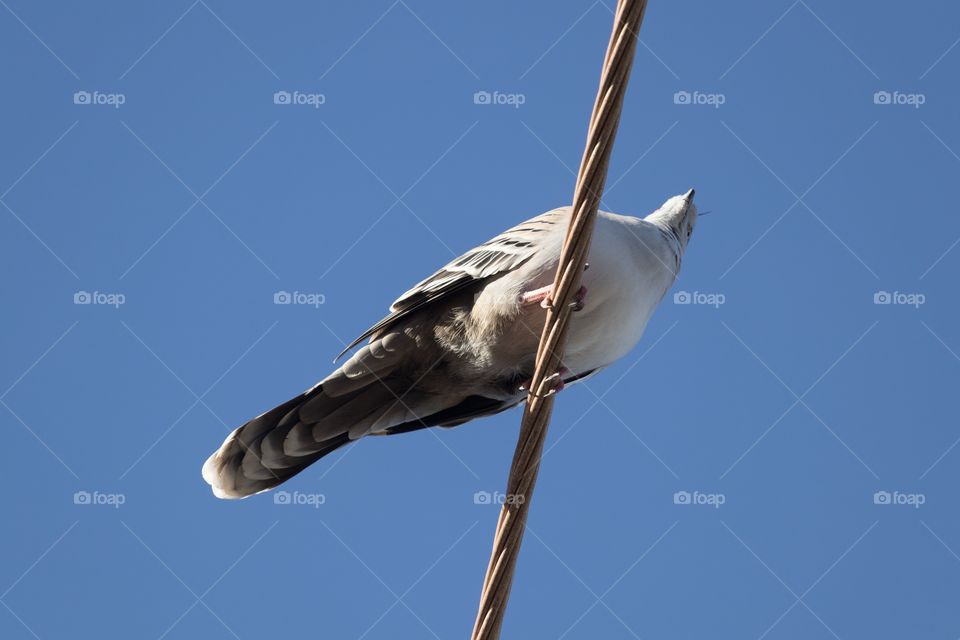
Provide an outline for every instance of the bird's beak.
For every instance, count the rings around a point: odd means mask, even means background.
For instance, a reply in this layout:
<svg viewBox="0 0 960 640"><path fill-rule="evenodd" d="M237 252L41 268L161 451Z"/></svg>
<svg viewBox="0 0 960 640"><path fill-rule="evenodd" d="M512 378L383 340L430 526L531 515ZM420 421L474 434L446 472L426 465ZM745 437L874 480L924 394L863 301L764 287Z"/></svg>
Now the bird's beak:
<svg viewBox="0 0 960 640"><path fill-rule="evenodd" d="M684 196L685 201L690 202L694 199L695 191L692 187Z"/></svg>

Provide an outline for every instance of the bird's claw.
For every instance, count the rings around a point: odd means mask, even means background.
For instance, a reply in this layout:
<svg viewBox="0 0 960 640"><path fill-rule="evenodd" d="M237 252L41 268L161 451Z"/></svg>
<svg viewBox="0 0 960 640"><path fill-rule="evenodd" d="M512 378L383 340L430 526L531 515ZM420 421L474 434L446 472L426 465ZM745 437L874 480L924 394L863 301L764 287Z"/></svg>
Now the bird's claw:
<svg viewBox="0 0 960 640"><path fill-rule="evenodd" d="M587 289L585 286L581 285L576 294L573 301L568 305L575 313L583 310L585 306L585 301L587 293ZM548 296L543 298L540 304L543 309L553 309L553 300Z"/></svg>
<svg viewBox="0 0 960 640"><path fill-rule="evenodd" d="M522 293L517 298L519 304L526 305L539 302L541 307L545 309L553 309L553 303L552 297L553 291L553 285L548 285L543 287ZM575 312L583 310L588 289L584 286L580 286L574 297L574 301L569 304L570 308ZM586 262L583 271L589 270L590 264Z"/></svg>
<svg viewBox="0 0 960 640"><path fill-rule="evenodd" d="M531 387L532 383L532 379L526 381L520 385L519 390L541 398L549 397L561 391L565 388L563 377L569 373L569 369L562 367L559 371L552 374L544 379L544 382L548 387L547 393L540 395L532 393Z"/></svg>

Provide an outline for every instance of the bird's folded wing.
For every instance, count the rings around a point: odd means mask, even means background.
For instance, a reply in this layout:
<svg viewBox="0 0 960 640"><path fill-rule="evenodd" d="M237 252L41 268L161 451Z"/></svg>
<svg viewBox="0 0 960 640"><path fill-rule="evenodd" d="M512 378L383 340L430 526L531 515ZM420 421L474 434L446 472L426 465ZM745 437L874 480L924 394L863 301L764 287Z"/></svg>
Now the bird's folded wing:
<svg viewBox="0 0 960 640"><path fill-rule="evenodd" d="M338 355L338 359L364 340L391 327L411 313L442 300L453 293L491 278L505 274L518 268L528 261L556 235L564 232L570 211L568 207L562 207L542 214L504 232L455 259L399 297L390 307L391 313L358 337Z"/></svg>

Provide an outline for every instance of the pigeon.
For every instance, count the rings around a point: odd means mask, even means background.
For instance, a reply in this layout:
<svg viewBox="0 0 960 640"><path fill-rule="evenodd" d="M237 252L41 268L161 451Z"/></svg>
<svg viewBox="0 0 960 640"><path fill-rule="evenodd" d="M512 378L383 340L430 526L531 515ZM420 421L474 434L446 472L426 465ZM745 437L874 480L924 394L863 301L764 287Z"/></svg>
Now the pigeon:
<svg viewBox="0 0 960 640"><path fill-rule="evenodd" d="M572 213L569 206L551 210L514 227L458 257L399 297L390 307L390 313L352 342L337 359L367 339L366 343L332 373L310 389L236 428L202 466L202 475L218 498L237 499L272 489L331 452L365 436L398 434L435 426L452 427L514 407L526 399L560 254ZM639 341L653 312L675 280L697 219L693 190L671 198L644 219L598 211L582 285L574 300L561 372L554 377L553 392L592 375L625 355Z"/></svg>

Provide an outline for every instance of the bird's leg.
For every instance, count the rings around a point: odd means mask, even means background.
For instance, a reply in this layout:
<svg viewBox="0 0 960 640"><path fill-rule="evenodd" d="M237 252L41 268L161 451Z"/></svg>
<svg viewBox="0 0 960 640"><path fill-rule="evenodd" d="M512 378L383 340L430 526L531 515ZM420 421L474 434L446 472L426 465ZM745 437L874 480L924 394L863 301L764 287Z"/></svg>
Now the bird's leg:
<svg viewBox="0 0 960 640"><path fill-rule="evenodd" d="M569 369L562 365L559 371L547 377L545 380L549 386L546 395L552 395L561 391L565 388L563 377L570 373ZM529 379L520 384L519 390L523 392L529 391L533 380Z"/></svg>
<svg viewBox="0 0 960 640"><path fill-rule="evenodd" d="M552 302L553 284L523 293L518 297L519 303L524 306L535 303L539 303L542 308L547 309L552 308ZM587 291L586 286L581 286L575 295L574 300L570 305L573 311L581 311L584 307ZM584 272L589 269L590 265L586 263L583 269Z"/></svg>
<svg viewBox="0 0 960 640"><path fill-rule="evenodd" d="M552 302L553 286L550 285L522 293L518 298L521 305L525 306L530 304L539 303L541 307L546 309L552 307ZM578 290L571 305L573 311L578 311L583 310L587 293L587 287L581 286Z"/></svg>
<svg viewBox="0 0 960 640"><path fill-rule="evenodd" d="M547 286L522 293L518 299L519 303L524 306L536 303L542 303L548 299L553 289L552 285Z"/></svg>

